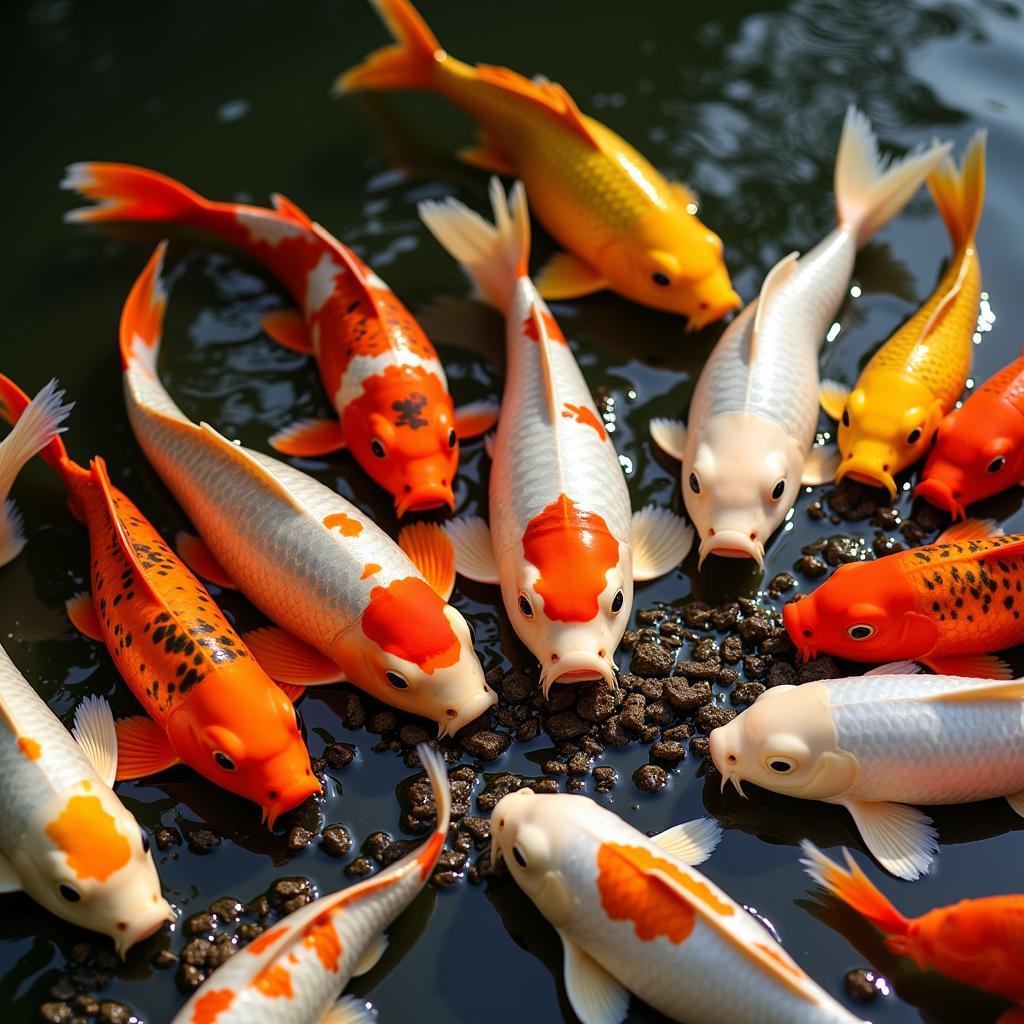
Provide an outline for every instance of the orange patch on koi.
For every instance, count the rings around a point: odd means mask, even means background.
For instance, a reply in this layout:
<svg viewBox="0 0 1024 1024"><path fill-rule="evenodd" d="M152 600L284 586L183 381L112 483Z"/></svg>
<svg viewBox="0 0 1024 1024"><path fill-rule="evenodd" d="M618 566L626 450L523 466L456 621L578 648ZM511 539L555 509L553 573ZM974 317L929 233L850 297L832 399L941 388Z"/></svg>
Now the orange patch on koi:
<svg viewBox="0 0 1024 1024"><path fill-rule="evenodd" d="M554 316L546 308L541 312L536 305L531 308L531 312L522 323L523 334L528 338L534 341L540 341L542 321L544 332L548 339L556 343L567 344L566 340Z"/></svg>
<svg viewBox="0 0 1024 1024"><path fill-rule="evenodd" d="M524 556L540 573L534 587L544 603L544 611L549 619L564 622L586 622L594 618L599 609L598 598L605 588L607 573L619 563L619 544L600 515L581 510L563 493L530 522L523 537Z"/></svg>
<svg viewBox="0 0 1024 1024"><path fill-rule="evenodd" d="M41 746L37 741L29 737L19 737L17 744L20 751L28 761L35 761L41 756Z"/></svg>
<svg viewBox="0 0 1024 1024"><path fill-rule="evenodd" d="M805 974L799 967L785 956L781 954L778 948L774 948L767 944L756 942L753 944L759 951L767 956L777 964L795 977L800 978L804 978Z"/></svg>
<svg viewBox="0 0 1024 1024"><path fill-rule="evenodd" d="M269 998L293 998L293 989L291 975L283 966L275 965L270 965L258 973L253 982L255 988Z"/></svg>
<svg viewBox="0 0 1024 1024"><path fill-rule="evenodd" d="M604 426L594 413L587 407L565 403L562 416L566 418L575 418L576 422L590 427L594 429L602 441L607 439L607 434Z"/></svg>
<svg viewBox="0 0 1024 1024"><path fill-rule="evenodd" d="M344 513L335 513L324 518L323 525L329 529L333 529L336 527L343 536L352 537L358 536L362 531L363 527L361 523Z"/></svg>
<svg viewBox="0 0 1024 1024"><path fill-rule="evenodd" d="M315 952L320 963L328 972L336 973L339 968L342 950L340 941L329 914L323 914L308 926L303 937L303 944L310 948Z"/></svg>
<svg viewBox="0 0 1024 1024"><path fill-rule="evenodd" d="M376 587L371 591L369 604L363 614L362 625L364 634L389 653L417 665L428 674L456 663L461 655L461 646L444 613L445 603L425 581L415 576L391 582L387 587Z"/></svg>
<svg viewBox="0 0 1024 1024"><path fill-rule="evenodd" d="M364 580L380 571L382 567L378 564L374 563L366 563L362 574L360 578Z"/></svg>
<svg viewBox="0 0 1024 1024"><path fill-rule="evenodd" d="M68 865L78 879L95 878L103 882L130 860L130 848L127 839L117 830L115 820L103 807L97 796L72 796L59 816L45 828L46 834L66 855Z"/></svg>
<svg viewBox="0 0 1024 1024"><path fill-rule="evenodd" d="M194 1024L214 1024L219 1016L230 1008L236 996L235 991L228 989L217 989L209 992L201 997L196 1004L192 1020Z"/></svg>
<svg viewBox="0 0 1024 1024"><path fill-rule="evenodd" d="M252 941L246 948L246 952L255 955L259 955L276 942L287 930L287 926L281 926L265 932Z"/></svg>

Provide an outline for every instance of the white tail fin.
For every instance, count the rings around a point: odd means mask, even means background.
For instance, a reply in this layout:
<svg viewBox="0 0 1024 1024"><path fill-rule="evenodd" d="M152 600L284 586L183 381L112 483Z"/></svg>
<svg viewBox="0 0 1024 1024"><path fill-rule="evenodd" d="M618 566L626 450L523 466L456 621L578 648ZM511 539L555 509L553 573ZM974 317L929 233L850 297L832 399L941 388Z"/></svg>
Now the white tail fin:
<svg viewBox="0 0 1024 1024"><path fill-rule="evenodd" d="M64 429L61 425L74 405L62 403L64 394L54 378L33 399L20 416L9 434L0 445L0 528L0 566L5 565L18 555L25 543L22 519L12 501L5 500L19 472L29 460L43 449Z"/></svg>
<svg viewBox="0 0 1024 1024"><path fill-rule="evenodd" d="M932 171L936 169L953 147L951 143L935 144L925 151L916 150L901 160L891 161L879 153L877 139L866 116L851 105L847 111L835 164L835 195L839 223L852 231L859 247L901 210Z"/></svg>
<svg viewBox="0 0 1024 1024"><path fill-rule="evenodd" d="M419 205L420 217L442 245L460 264L475 286L475 296L495 307L503 314L507 312L516 281L527 273L530 241L530 228L524 185L518 181L511 190L511 204L507 201L500 179L492 178L489 191L495 221L493 225L452 197L442 201L425 201Z"/></svg>

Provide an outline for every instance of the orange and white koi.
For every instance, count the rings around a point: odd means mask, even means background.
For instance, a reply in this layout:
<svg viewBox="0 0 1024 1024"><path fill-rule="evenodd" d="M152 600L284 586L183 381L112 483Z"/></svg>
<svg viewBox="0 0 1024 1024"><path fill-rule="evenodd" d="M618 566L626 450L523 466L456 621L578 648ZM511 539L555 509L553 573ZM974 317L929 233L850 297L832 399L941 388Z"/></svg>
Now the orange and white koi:
<svg viewBox="0 0 1024 1024"><path fill-rule="evenodd" d="M77 595L68 602L69 618L82 633L105 644L117 668L148 716L133 716L118 722L117 779L143 777L181 762L188 765L214 783L260 805L272 828L277 816L320 791L291 701L254 659L204 587L168 547L158 532L126 495L111 484L104 461L96 457L87 469L70 459L60 437L54 437L40 454L59 474L69 492L72 511L88 528L91 553L90 592ZM18 422L29 408L28 397L9 379L0 375L0 417Z"/></svg>
<svg viewBox="0 0 1024 1024"><path fill-rule="evenodd" d="M368 972L378 961L387 945L384 932L425 886L441 854L449 828L451 805L449 785L443 758L434 750L422 744L416 751L432 785L437 812L435 828L429 839L418 849L370 879L317 900L287 916L230 959L201 986L171 1024L371 1024L377 1016L351 996L336 1001L351 978Z"/></svg>
<svg viewBox="0 0 1024 1024"><path fill-rule="evenodd" d="M88 697L77 707L71 736L0 647L0 828L0 894L21 891L64 921L111 936L120 955L176 917L162 895L148 837L112 790L117 762L117 741L109 705L100 698Z"/></svg>
<svg viewBox="0 0 1024 1024"><path fill-rule="evenodd" d="M484 680L467 621L447 603L454 581L454 556L445 534L425 532L421 523L405 528L397 546L372 520L338 494L293 467L229 441L207 424L193 424L177 407L157 377L156 368L166 297L159 282L164 246L159 247L129 294L122 314L120 340L125 394L130 422L147 457L186 510L204 540L186 538L182 549L200 573L224 586L236 586L279 627L256 630L245 637L253 652L274 679L297 686L349 681L387 703L438 722L441 733L454 732L486 711L498 699Z"/></svg>
<svg viewBox="0 0 1024 1024"><path fill-rule="evenodd" d="M819 987L799 967L760 922L693 867L708 857L721 836L720 826L709 818L677 826L651 839L587 797L564 794L536 794L525 788L502 798L491 813L492 838L516 882L558 932L563 944L565 989L571 1006L583 1024L618 1024L626 1018L631 992L674 1021L696 1024L852 1024L859 1020Z"/></svg>
<svg viewBox="0 0 1024 1024"><path fill-rule="evenodd" d="M564 246L537 278L540 293L550 299L573 298L608 288L637 302L688 317L691 331L717 320L740 304L723 260L721 240L696 217L697 199L684 185L666 180L639 152L607 127L582 113L563 87L540 77L530 80L506 68L465 64L447 53L408 0L371 0L397 42L370 55L365 62L342 75L335 85L339 92L366 89L422 89L438 93L471 115L481 126L481 144L460 154L468 163L523 180L533 208L550 233Z"/></svg>
<svg viewBox="0 0 1024 1024"><path fill-rule="evenodd" d="M367 474L393 495L398 515L454 504L453 483L459 457L459 439L482 433L493 425L497 409L488 403L477 403L455 410L438 354L420 326L387 285L349 249L282 195L273 196L274 209L207 200L173 179L144 168L112 163L78 163L69 167L62 186L98 201L98 205L70 211L64 219L75 222L120 221L158 221L196 228L227 240L261 261L283 282L301 309L266 313L261 320L265 331L282 346L314 357L337 418L302 420L272 436L269 443L282 454L309 458L347 448Z"/></svg>
<svg viewBox="0 0 1024 1024"><path fill-rule="evenodd" d="M481 518L467 517L448 524L459 572L473 580L498 584L513 628L540 662L545 695L552 684L599 679L615 682L613 655L629 619L635 581L652 579L671 570L685 557L694 536L690 527L667 510L648 507L633 515L625 479L613 445L566 339L527 273L530 237L524 186L514 187L510 209L499 181L492 180L493 227L456 200L422 203L419 214L444 247L456 258L475 285L477 296L503 313L507 322L506 379L490 477L490 528Z"/></svg>

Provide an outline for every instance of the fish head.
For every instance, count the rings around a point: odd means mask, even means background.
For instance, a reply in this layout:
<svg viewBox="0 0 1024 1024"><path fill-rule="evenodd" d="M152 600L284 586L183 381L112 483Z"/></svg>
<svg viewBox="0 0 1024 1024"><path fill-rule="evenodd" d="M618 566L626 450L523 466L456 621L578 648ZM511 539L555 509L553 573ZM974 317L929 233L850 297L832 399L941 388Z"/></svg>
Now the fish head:
<svg viewBox="0 0 1024 1024"><path fill-rule="evenodd" d="M421 576L409 576L373 588L359 624L337 636L332 655L351 681L387 704L438 722L440 736L451 735L483 714L497 702L497 696L487 683L474 649L471 628L459 611L444 601Z"/></svg>
<svg viewBox="0 0 1024 1024"><path fill-rule="evenodd" d="M783 621L791 640L806 660L824 652L857 661L884 662L923 655L931 649L936 639L936 628L929 618L916 611L914 591L905 574L885 557L872 562L852 563L841 566L813 594L787 604L783 610Z"/></svg>
<svg viewBox="0 0 1024 1024"><path fill-rule="evenodd" d="M646 306L687 317L689 331L696 330L719 319L740 306L740 299L733 287L724 261L722 240L696 218L683 210L659 210L640 219L632 229L619 235L604 248L599 264L601 270L614 290Z"/></svg>
<svg viewBox="0 0 1024 1024"><path fill-rule="evenodd" d="M966 415L964 407L951 411L942 422L922 473L922 479L915 491L915 495L950 513L954 520L964 519L966 506L998 493L1019 480L1024 472L1024 446L1020 442L1020 414L1002 401L986 401Z"/></svg>
<svg viewBox="0 0 1024 1024"><path fill-rule="evenodd" d="M365 381L363 394L349 403L343 414L343 429L346 445L370 477L394 497L397 515L443 507L454 508L453 482L458 464L459 448L452 400L440 375L440 366L433 374L420 367L392 368Z"/></svg>
<svg viewBox="0 0 1024 1024"><path fill-rule="evenodd" d="M779 424L745 413L732 413L713 417L690 439L682 470L682 489L687 510L700 536L699 560L701 564L711 553L721 557L752 558L762 567L766 541L788 515L798 495L806 453Z"/></svg>
<svg viewBox="0 0 1024 1024"><path fill-rule="evenodd" d="M722 777L722 788L730 781L743 796L742 783L749 782L771 791L800 798L828 800L844 794L855 782L859 767L854 755L840 749L826 685L817 681L799 686L781 685L765 690L750 707L728 723L712 731L709 738L711 756Z"/></svg>
<svg viewBox="0 0 1024 1024"><path fill-rule="evenodd" d="M503 555L499 567L503 600L514 630L541 664L541 684L546 695L552 685L599 681L614 685L616 672L613 656L628 622L633 595L630 547L616 540L600 516L585 514L568 502L560 504L558 514L541 513L528 525L521 548L514 547Z"/></svg>
<svg viewBox="0 0 1024 1024"><path fill-rule="evenodd" d="M183 762L220 787L259 805L271 829L279 816L322 790L312 771L308 751L302 737L299 713L285 694L250 656L221 664L189 692L187 699L178 704L167 719L167 738Z"/></svg>
<svg viewBox="0 0 1024 1024"><path fill-rule="evenodd" d="M6 851L22 886L33 899L65 921L111 937L122 959L133 945L153 935L164 923L175 920L174 912L161 893L160 882L151 853L149 837L109 788L94 780L84 780L73 787L73 794L62 802L46 801L36 812L32 825L17 848Z"/></svg>
<svg viewBox="0 0 1024 1024"><path fill-rule="evenodd" d="M896 474L925 455L941 421L943 407L923 383L901 374L886 373L873 375L849 394L838 428L838 442L842 457L836 476L837 483L848 477L862 484L885 489L893 500L897 494Z"/></svg>

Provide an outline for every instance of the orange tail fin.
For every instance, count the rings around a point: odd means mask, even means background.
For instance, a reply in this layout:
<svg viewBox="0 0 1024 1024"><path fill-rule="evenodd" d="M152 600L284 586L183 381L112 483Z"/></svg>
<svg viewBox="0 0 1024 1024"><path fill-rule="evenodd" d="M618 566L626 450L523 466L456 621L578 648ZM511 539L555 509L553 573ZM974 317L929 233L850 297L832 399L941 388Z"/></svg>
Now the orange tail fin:
<svg viewBox="0 0 1024 1024"><path fill-rule="evenodd" d="M30 405L31 399L20 387L6 376L0 375L0 418L12 425L17 423ZM68 458L67 451L60 437L55 435L38 453L51 467L63 474L64 470L63 464ZM63 393L56 391L56 381L47 386L58 406Z"/></svg>
<svg viewBox="0 0 1024 1024"><path fill-rule="evenodd" d="M208 205L206 200L174 179L147 169L127 164L92 162L80 162L69 166L59 187L77 192L82 196L96 201L97 205L68 211L63 218L67 222L123 221L156 221L191 223Z"/></svg>
<svg viewBox="0 0 1024 1024"><path fill-rule="evenodd" d="M167 297L161 282L163 263L167 245L165 240L159 244L134 284L122 309L119 332L119 342L123 370L140 363L156 377L156 362L162 335L163 320Z"/></svg>
<svg viewBox="0 0 1024 1024"><path fill-rule="evenodd" d="M959 169L951 158L947 156L942 163L929 177L927 182L935 203L948 229L956 252L973 242L981 216L984 199L986 171L985 164L986 131L982 129L975 133L968 146Z"/></svg>
<svg viewBox="0 0 1024 1024"><path fill-rule="evenodd" d="M337 94L364 89L428 88L434 65L444 58L445 52L436 38L409 0L370 0L396 41L396 45L385 47L370 54L364 62L348 70L335 81L334 90Z"/></svg>
<svg viewBox="0 0 1024 1024"><path fill-rule="evenodd" d="M852 859L848 851L843 851L847 867L842 868L827 857L811 842L805 840L800 844L805 856L802 861L809 875L820 885L865 917L888 935L902 935L906 933L909 922L870 881Z"/></svg>

